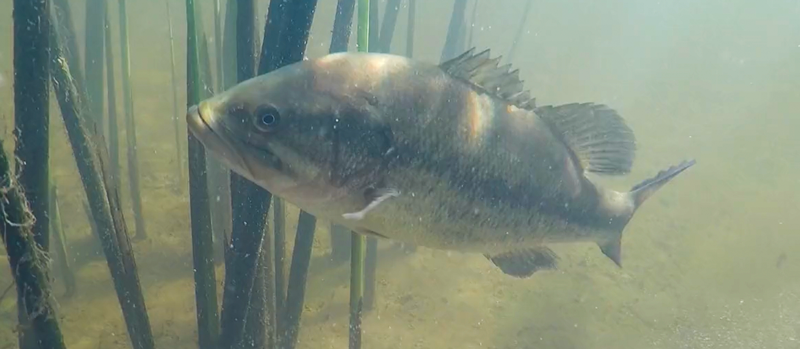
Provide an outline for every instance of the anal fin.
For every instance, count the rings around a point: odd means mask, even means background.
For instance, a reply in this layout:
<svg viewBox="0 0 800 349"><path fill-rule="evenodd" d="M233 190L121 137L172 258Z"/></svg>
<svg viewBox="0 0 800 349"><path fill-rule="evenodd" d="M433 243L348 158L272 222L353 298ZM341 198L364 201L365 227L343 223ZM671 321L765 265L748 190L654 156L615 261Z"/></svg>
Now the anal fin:
<svg viewBox="0 0 800 349"><path fill-rule="evenodd" d="M538 247L527 249L511 251L496 255L484 255L506 274L512 276L520 278L527 278L534 274L536 271L556 268L558 257L553 251L546 247Z"/></svg>
<svg viewBox="0 0 800 349"><path fill-rule="evenodd" d="M601 249L602 253L610 259L619 267L621 267L621 235L616 238L612 240L607 241L603 243L598 243L599 248Z"/></svg>

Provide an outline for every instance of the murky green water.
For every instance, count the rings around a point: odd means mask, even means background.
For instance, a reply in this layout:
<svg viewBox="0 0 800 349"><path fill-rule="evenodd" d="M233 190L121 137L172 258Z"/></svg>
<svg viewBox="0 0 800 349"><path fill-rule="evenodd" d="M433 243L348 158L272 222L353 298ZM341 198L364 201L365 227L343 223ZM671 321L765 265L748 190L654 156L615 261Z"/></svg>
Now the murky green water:
<svg viewBox="0 0 800 349"><path fill-rule="evenodd" d="M423 249L408 256L382 242L376 306L364 319L364 348L498 348L599 348L800 348L800 187L798 153L800 143L800 4L796 1L661 1L608 0L604 1L535 1L514 62L540 104L592 101L606 103L619 111L636 133L639 149L631 176L603 180L616 188L623 189L684 158L697 158L697 165L658 192L638 213L626 229L623 240L623 269L616 268L593 244L573 244L553 247L563 257L558 271L543 272L523 281L504 275L481 255ZM129 1L131 52L143 202L150 238L134 244L157 348L195 348L197 341L190 245L187 183L178 182L171 121L172 99L166 20L163 1ZM106 264L81 207L84 195L54 99L52 110L52 180L60 186L61 212L79 282L78 297L58 300L62 326L69 348L126 348L130 345ZM300 338L300 348L343 348L347 346L349 266L329 266L327 224L319 223ZM475 45L506 54L523 8L524 0L482 0L475 24ZM438 61L453 0L419 1L415 52L418 59ZM0 37L0 109L7 152L13 149L10 136L13 120L11 0L0 2L0 27L8 29ZM327 52L336 1L320 0L307 55L315 58ZM180 105L185 105L185 16L183 1L171 0L175 25ZM16 348L16 303L12 293L0 302L0 348ZM393 52L404 52L405 6L398 21ZM71 0L81 34L85 1ZM5 289L12 279L6 265L0 273L0 288ZM289 209L287 231L295 231L297 210ZM210 10L205 10L207 29L213 30ZM267 1L259 1L259 12L266 13ZM112 17L116 17L116 1L110 1ZM127 185L122 197L129 211ZM58 295L64 290L58 278L55 285ZM184 187L184 194L175 194L174 187Z"/></svg>

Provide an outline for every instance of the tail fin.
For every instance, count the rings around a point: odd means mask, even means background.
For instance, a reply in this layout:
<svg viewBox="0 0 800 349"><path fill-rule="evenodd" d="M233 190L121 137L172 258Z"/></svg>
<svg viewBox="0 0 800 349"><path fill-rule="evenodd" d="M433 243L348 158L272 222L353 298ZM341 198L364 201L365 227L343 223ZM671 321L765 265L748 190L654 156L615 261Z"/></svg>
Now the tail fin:
<svg viewBox="0 0 800 349"><path fill-rule="evenodd" d="M696 163L695 160L689 160L661 171L654 177L647 179L632 187L629 194L634 203L634 209L636 209L654 193L673 178Z"/></svg>
<svg viewBox="0 0 800 349"><path fill-rule="evenodd" d="M631 188L628 194L630 199L634 204L634 211L655 192L677 175L695 164L695 160L688 160L660 172L655 176L649 179L645 180ZM602 253L612 260L616 264L621 267L621 244L622 230L612 239L598 243Z"/></svg>

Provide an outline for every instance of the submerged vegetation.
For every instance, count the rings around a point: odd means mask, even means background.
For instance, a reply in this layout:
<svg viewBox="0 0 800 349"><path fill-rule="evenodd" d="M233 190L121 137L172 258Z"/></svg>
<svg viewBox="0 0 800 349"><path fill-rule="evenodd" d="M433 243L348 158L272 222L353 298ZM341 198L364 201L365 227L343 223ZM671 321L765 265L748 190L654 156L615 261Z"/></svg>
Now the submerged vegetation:
<svg viewBox="0 0 800 349"><path fill-rule="evenodd" d="M744 194L764 207L745 206L752 212L769 208L767 222L746 222L740 230L765 231L733 255L707 251L739 248L719 239L738 229L732 219L719 234L699 222L643 212L631 240L631 264L621 271L610 267L612 262L596 257L597 246L562 255L566 266L581 273L545 273L534 282L512 284L483 257L441 254L363 235L315 216L227 169L186 127L185 113L204 100L249 79L322 54L351 51L390 53L441 63L489 40L506 55L496 59L520 69L547 100L597 93L635 115L631 125L648 135L675 134L657 144L667 149L708 146L707 158L731 144L714 148L709 139L717 133L662 121L691 108L703 109L705 100L684 101L667 84L694 91L684 80L630 82L650 68L635 61L647 55L613 56L631 67L605 72L613 59L590 55L571 17L563 20L570 27L558 36L531 29L555 15L543 12L557 5L518 0L510 11L490 1L344 0L168 0L148 2L123 0L14 0L3 8L13 9L13 109L0 116L15 125L0 140L7 148L0 153L0 233L11 272L0 287L0 323L19 324L0 336L0 348L19 346L24 349L111 348L293 349L298 348L433 348L464 347L531 348L593 347L598 337L618 347L690 347L715 335L760 330L752 342L719 341L729 347L791 348L796 319L787 303L796 303L796 291L780 289L780 296L768 298L764 286L796 270L791 246L770 233L797 226L782 207L796 207L791 175L779 171L786 162L764 156L794 139L791 132L768 127L787 111L765 108L795 94L791 80L755 99L759 110L770 109L759 132L773 134L776 144L751 155L765 184L732 194L743 181L729 178L718 196ZM783 66L780 60L735 47L750 40L746 36L718 46L699 35L690 36L720 58L715 64L745 69L750 64ZM742 278L743 264L762 266L742 258L753 250L766 257L765 270L754 279ZM604 70L593 77L649 91L656 97L617 90L614 84L591 87L589 70ZM725 83L709 87L697 94L740 96ZM765 74L719 74L757 86ZM675 251L694 225L706 230L681 247L681 259ZM726 119L724 132L746 134L740 120ZM485 18L503 13L504 33L492 28ZM649 210L678 206L670 196L657 199ZM596 37L621 29L605 29L607 12L600 12ZM730 160L713 164L732 173L745 173ZM711 109L734 115L740 101ZM705 271L693 264L711 265L714 257L726 265ZM714 287L697 287L686 280L714 280ZM727 206L712 213L728 218L735 210ZM638 42L640 33L626 33L625 39ZM0 48L0 65L12 59ZM674 65L665 63L658 68L673 74ZM699 298L703 310L687 312ZM0 91L9 73L0 69ZM692 209L714 211L685 200ZM787 328L761 328L776 321ZM782 183L780 197L773 196L776 183ZM648 15L628 9L630 18ZM774 259L769 244L780 245ZM770 300L780 309L768 314ZM441 329L458 325L457 334ZM619 261L618 244L610 254ZM564 30L562 23L544 29ZM777 38L768 45L786 45Z"/></svg>
<svg viewBox="0 0 800 349"><path fill-rule="evenodd" d="M137 240L147 240L140 180L128 21L127 1L86 0L84 60L79 53L70 4L65 0L53 0L52 30L43 31L38 39L31 36L31 58L16 69L38 75L29 77L28 84L18 83L17 117L18 146L37 144L33 152L18 149L20 159L27 159L22 184L29 199L15 186L11 171L4 173L10 206L8 221L29 220L36 224L21 224L14 236L7 224L9 258L15 251L39 257L11 264L35 278L18 278L19 287L38 287L39 291L30 294L47 316L31 316L37 338L43 338L42 348L62 347L55 308L48 304L50 288L39 248L47 252L50 229L55 233L60 278L64 278L67 296L74 296L79 286L70 264L68 240L61 221L57 190L48 184L47 137L47 82L51 79L88 204L83 205L107 261L131 341L136 349L154 348L154 340L120 199L121 185L127 183ZM292 253L286 256L286 208L280 198L274 198L271 235L266 220L272 198L270 193L236 174L230 173L230 219L219 213L219 203L212 201L211 193L224 196L228 185L215 171L200 142L188 133L188 180L199 344L201 348L293 348L297 346L316 231L316 217L300 210ZM224 10L219 1L213 2L214 44L209 45L202 21L201 4L186 0L187 55L186 104L189 109L210 95L232 85L233 74L240 82L303 59L317 5L316 1L270 2L261 45L256 40L257 7L255 1L227 1ZM356 7L358 11L358 51L389 52L402 1L389 1L382 23L378 21L378 1L338 0L329 52L346 52ZM377 262L377 240L352 233L351 247L332 241L333 259L351 259L351 348L361 348L361 316L374 305ZM176 157L176 179L183 181L182 143L179 138L174 34L170 1L165 1L169 44ZM36 0L33 7L14 2L17 23L29 10L38 10L42 28L50 28L47 0ZM222 302L218 304L214 244L224 245L224 276ZM117 121L116 63L120 63L123 124ZM118 6L119 41L114 39L110 14L112 4ZM413 51L413 10L409 15L407 54ZM120 148L124 140L127 176L122 175ZM337 226L330 234L340 241L346 233ZM235 46L235 60L223 51ZM213 48L216 69L212 69L209 48ZM119 61L115 60L114 45L119 46ZM31 313L20 310L21 320ZM21 336L22 344L34 337Z"/></svg>
<svg viewBox="0 0 800 349"><path fill-rule="evenodd" d="M153 337L120 200L120 185L128 182L137 240L147 239L141 194L129 42L126 0L117 1L122 94L123 124L118 124L113 25L109 16L111 1L88 0L86 8L85 43L84 60L80 59L70 4L64 0L54 0L53 31L40 33L41 38L30 42L40 46L36 52L52 54L29 60L18 71L52 73L52 80L76 163L89 202L85 209L106 257L134 349L154 348ZM213 214L209 188L217 188L208 173L207 156L201 144L189 133L188 138L189 189L199 344L201 348L277 347L294 348L297 344L317 220L307 212L300 212L290 261L285 254L285 204L275 197L273 234L268 234L266 220L272 195L268 192L231 172L231 217L226 228L224 215ZM261 46L255 40L256 7L253 1L227 2L224 13L218 0L214 4L216 85L213 81L209 48L197 3L187 0L187 107L191 108L216 90L230 85L230 66L241 81L303 59L317 1L270 2ZM28 197L37 226L22 225L18 234L24 246L26 236L36 236L38 244L25 247L28 254L48 246L50 226L57 235L59 275L64 278L68 294L74 294L78 287L68 259L67 237L62 228L56 188L48 186L47 135L47 93L42 92L50 74L29 78L40 85L28 94L39 99L17 100L17 131L28 137L43 137L35 153L17 155L28 162L22 170L29 182ZM365 282L369 309L374 302L377 241L372 237L367 245L363 236L353 233L351 246L343 250L334 245L333 255L351 254L351 347L360 347L361 317L364 310ZM401 1L390 1L382 25L378 26L378 3L361 0L358 5L358 51L369 51L370 40L375 52L389 52ZM338 1L330 52L346 51L357 1L353 0ZM225 237L225 276L222 302L218 305L214 247L215 236ZM178 121L173 24L169 0L165 1L173 88L173 123ZM128 179L124 182L120 165L119 127L124 128ZM176 128L177 178L183 180L179 133ZM235 62L222 52L234 42L237 51ZM45 323L57 332L57 322L52 308ZM20 215L27 205L21 191L8 193L19 198ZM49 283L39 284L44 302L49 296ZM47 1L35 2L42 14L48 10ZM408 39L408 54L413 50L413 37ZM21 137L17 145L35 144ZM26 109L38 112L39 119L32 118ZM10 171L4 178L13 186ZM21 16L27 12L15 2ZM48 273L45 269L29 273Z"/></svg>

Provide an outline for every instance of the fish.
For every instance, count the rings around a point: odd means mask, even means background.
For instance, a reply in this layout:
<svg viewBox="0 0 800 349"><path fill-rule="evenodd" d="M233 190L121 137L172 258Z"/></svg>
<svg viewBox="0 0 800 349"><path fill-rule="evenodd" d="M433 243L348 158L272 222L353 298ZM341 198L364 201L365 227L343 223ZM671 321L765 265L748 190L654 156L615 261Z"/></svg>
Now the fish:
<svg viewBox="0 0 800 349"><path fill-rule="evenodd" d="M499 65L500 57L492 58L488 49L478 52L473 48L444 63L435 64L391 54L344 52L298 62L242 82L189 108L186 116L189 129L208 151L240 175L319 218L339 224L365 235L436 249L482 254L505 274L524 279L539 271L557 268L559 258L550 247L558 243L595 242L603 254L621 268L621 238L624 229L642 203L666 183L696 163L691 159L666 169L626 191L616 191L597 184L589 174L619 176L631 173L636 147L635 135L620 115L607 105L589 102L538 106L511 65Z"/></svg>

